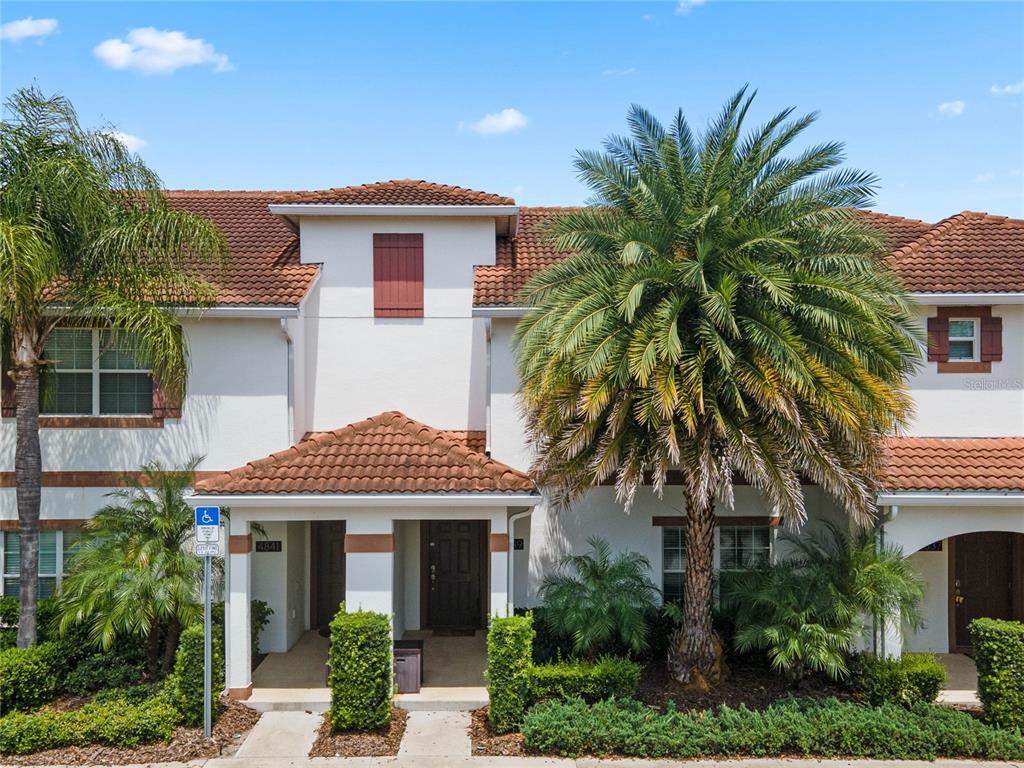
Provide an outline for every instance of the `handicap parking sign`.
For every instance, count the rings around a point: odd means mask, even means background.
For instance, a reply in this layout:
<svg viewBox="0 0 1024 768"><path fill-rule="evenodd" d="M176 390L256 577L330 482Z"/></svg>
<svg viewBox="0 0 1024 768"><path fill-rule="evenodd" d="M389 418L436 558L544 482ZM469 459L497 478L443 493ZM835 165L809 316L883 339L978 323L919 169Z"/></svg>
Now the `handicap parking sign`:
<svg viewBox="0 0 1024 768"><path fill-rule="evenodd" d="M201 506L195 508L195 524L198 527L213 526L219 526L220 507L214 506Z"/></svg>

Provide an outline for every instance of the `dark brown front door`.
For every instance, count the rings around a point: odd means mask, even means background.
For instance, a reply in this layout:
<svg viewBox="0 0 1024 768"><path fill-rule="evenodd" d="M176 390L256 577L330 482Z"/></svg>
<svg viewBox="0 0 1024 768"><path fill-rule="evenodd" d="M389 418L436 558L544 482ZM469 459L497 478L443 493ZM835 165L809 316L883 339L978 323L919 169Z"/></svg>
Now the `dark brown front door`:
<svg viewBox="0 0 1024 768"><path fill-rule="evenodd" d="M311 523L311 580L313 585L311 602L312 622L317 629L326 628L337 612L340 604L345 598L345 556L344 551L345 521L319 521Z"/></svg>
<svg viewBox="0 0 1024 768"><path fill-rule="evenodd" d="M427 550L425 575L427 586L427 620L430 628L475 628L481 626L484 613L482 581L484 576L482 555L486 530L484 521L428 521L425 527Z"/></svg>
<svg viewBox="0 0 1024 768"><path fill-rule="evenodd" d="M1013 618L1014 578L1013 556L1014 546L1012 534L997 532L984 532L956 536L954 545L955 557L954 581L952 585L954 620L954 636L956 649L964 650L972 646L968 626L973 619L983 617L1005 619Z"/></svg>

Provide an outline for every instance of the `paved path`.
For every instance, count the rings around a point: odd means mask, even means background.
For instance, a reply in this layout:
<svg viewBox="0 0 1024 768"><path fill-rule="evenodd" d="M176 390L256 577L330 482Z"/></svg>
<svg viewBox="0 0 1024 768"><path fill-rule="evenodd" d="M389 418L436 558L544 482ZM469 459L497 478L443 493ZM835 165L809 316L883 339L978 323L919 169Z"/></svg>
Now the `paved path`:
<svg viewBox="0 0 1024 768"><path fill-rule="evenodd" d="M411 711L408 716L406 727L399 750L399 757L469 757L471 753L470 724L470 713L465 711Z"/></svg>
<svg viewBox="0 0 1024 768"><path fill-rule="evenodd" d="M257 758L292 758L307 759L322 721L321 715L302 711L276 711L264 713L236 753L235 758L247 761Z"/></svg>

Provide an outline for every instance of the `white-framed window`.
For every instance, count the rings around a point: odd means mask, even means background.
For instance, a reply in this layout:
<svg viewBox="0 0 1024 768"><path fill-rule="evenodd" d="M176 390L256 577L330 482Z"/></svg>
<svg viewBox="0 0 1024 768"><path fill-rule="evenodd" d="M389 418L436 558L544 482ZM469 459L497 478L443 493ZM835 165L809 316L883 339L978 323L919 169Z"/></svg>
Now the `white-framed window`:
<svg viewBox="0 0 1024 768"><path fill-rule="evenodd" d="M979 329L981 321L977 318L949 318L949 361L978 361L980 352Z"/></svg>
<svg viewBox="0 0 1024 768"><path fill-rule="evenodd" d="M714 557L714 567L719 581L731 573L741 572L771 561L774 536L774 528L767 525L743 525L737 526L721 525L716 528L716 543ZM662 585L663 597L666 602L682 600L687 560L684 527L666 525L662 530Z"/></svg>
<svg viewBox="0 0 1024 768"><path fill-rule="evenodd" d="M45 392L41 402L41 413L53 415L147 415L152 413L153 383L151 370L140 365L135 358L136 341L130 334L88 328L57 328L51 333L43 356L54 365L54 383L51 391Z"/></svg>
<svg viewBox="0 0 1024 768"><path fill-rule="evenodd" d="M70 557L81 535L80 531L69 530L65 531L39 531L38 572L38 598L43 599L53 595L67 568ZM2 532L0 536L0 595L7 597L18 597L20 588L20 534L16 532Z"/></svg>

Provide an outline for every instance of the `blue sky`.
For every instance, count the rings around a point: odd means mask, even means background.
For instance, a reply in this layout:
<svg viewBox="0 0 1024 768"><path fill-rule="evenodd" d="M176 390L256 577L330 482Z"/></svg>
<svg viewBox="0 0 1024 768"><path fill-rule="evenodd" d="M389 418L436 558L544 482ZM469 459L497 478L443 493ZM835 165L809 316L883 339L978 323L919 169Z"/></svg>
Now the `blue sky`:
<svg viewBox="0 0 1024 768"><path fill-rule="evenodd" d="M394 178L424 178L513 195L523 204L578 204L588 196L571 167L575 149L596 147L607 134L622 131L628 105L639 102L667 120L678 106L700 127L743 82L759 89L756 119L789 105L822 113L807 139L844 141L850 164L881 176L877 209L933 221L966 208L1024 217L1024 3L777 3L716 0L654 3L155 3L151 2L53 3L3 1L0 83L4 95L33 81L46 91L60 91L72 99L86 124L110 123L145 142L139 151L171 188L309 189Z"/></svg>

